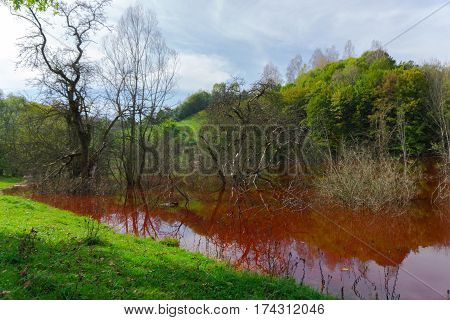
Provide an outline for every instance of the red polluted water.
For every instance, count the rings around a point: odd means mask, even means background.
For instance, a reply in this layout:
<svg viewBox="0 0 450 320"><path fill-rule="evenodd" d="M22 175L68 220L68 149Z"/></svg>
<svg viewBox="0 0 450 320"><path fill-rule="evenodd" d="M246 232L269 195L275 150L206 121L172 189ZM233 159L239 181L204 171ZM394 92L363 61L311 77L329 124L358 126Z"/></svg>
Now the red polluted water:
<svg viewBox="0 0 450 320"><path fill-rule="evenodd" d="M91 216L120 232L143 237L151 236L156 238L173 237L179 239L181 247L229 262L237 268L276 275L293 277L299 283L307 284L322 292L346 299L448 299L450 287L450 215L427 205L414 204L400 215L382 213L378 214L347 211L341 208L321 205L300 210L275 205L270 201L266 201L261 193L253 192L236 199L226 192L199 195L185 206L151 208L139 193L129 192L122 197L90 196L43 195L30 196L35 200L82 215Z"/></svg>

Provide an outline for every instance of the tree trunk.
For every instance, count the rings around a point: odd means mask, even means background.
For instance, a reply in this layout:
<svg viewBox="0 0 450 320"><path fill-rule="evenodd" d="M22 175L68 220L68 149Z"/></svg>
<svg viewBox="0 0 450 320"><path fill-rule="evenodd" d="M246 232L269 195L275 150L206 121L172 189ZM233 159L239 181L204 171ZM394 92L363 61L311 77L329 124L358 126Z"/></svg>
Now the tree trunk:
<svg viewBox="0 0 450 320"><path fill-rule="evenodd" d="M75 167L73 171L73 177L76 178L78 177L81 178L83 191L88 189L87 187L90 181L93 176L94 170L93 170L96 166L95 160L90 158L90 153L91 133L89 129L88 125L83 125L82 116L80 110L79 102L73 98L73 93L69 93L70 108L72 116L71 125L76 134L78 147L79 147L80 153L79 161L75 162Z"/></svg>

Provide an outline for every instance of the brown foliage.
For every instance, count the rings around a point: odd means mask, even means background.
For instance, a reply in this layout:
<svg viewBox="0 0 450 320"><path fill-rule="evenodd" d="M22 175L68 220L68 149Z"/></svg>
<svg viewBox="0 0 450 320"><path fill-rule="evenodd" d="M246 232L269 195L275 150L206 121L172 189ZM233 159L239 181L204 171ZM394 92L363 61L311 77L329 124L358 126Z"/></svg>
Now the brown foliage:
<svg viewBox="0 0 450 320"><path fill-rule="evenodd" d="M417 174L413 171L411 167L403 168L399 165L398 161L390 157L385 157L375 158L367 150L348 150L344 149L338 159L330 162L325 171L324 176L318 179L316 183L316 187L321 195L334 200L347 207L354 209L368 209L374 212L378 212L387 207L393 207L404 208L417 193Z"/></svg>

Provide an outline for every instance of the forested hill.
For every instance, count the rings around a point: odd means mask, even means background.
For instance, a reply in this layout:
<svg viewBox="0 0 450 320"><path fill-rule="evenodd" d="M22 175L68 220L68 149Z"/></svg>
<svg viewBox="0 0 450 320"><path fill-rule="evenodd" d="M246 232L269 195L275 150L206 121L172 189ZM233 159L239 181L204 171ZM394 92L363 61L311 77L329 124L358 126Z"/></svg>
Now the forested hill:
<svg viewBox="0 0 450 320"><path fill-rule="evenodd" d="M361 57L330 62L320 67L302 69L293 83L281 84L272 87L269 99L265 100L258 112L265 112L269 115L268 119L275 122L282 118L290 124L304 127L311 141L317 144L335 149L344 143L369 146L381 150L386 150L395 155L405 151L410 155L419 156L432 153L439 142L440 136L433 113L432 103L433 93L440 91L444 92L443 101L444 122L449 120L449 86L448 67L438 63L433 65L419 65L413 62L397 62L383 50L365 52ZM68 149L59 137L65 136L66 120L57 112L49 112L53 108L27 101L23 98L11 96L0 98L0 136L10 139L0 139L0 171L19 174L25 172L36 171L36 159L40 159L39 163L49 163L55 160L56 150ZM171 110L160 110L157 123L178 121L180 125L187 125L197 130L201 124L206 124L219 118L215 113L220 112L220 108L213 108L214 101L223 101L223 90L230 89L227 94L234 92L237 86L232 82L215 84L211 92L199 91L190 96L176 108ZM240 88L242 100L248 99L248 87ZM444 83L444 89L436 87L436 83ZM445 77L442 82L436 77ZM256 119L255 125L268 123L258 123Z"/></svg>
<svg viewBox="0 0 450 320"><path fill-rule="evenodd" d="M277 104L282 106L284 112L292 122L307 128L310 135L317 143L328 144L335 148L345 142L353 144L375 144L380 148L386 148L393 152L400 152L402 142L410 155L421 155L429 153L436 142L435 127L430 109L430 91L433 85L433 72L436 67L446 69L442 66L419 65L413 62L397 62L383 50L365 52L361 57L330 62L321 67L303 69L294 82L277 86L279 100ZM216 84L211 93L200 91L190 96L172 112L172 118L179 121L189 117L206 108L213 99L217 89L226 84ZM399 132L403 132L404 142L397 138ZM448 100L445 107L448 113Z"/></svg>
<svg viewBox="0 0 450 320"><path fill-rule="evenodd" d="M433 122L429 107L430 101L429 89L432 84L428 82L427 76L432 71L430 66L419 66L412 62L398 63L383 51L368 51L358 58L352 58L330 63L321 68L317 68L300 75L293 84L289 84L281 88L281 93L284 103L295 111L303 123L309 128L315 139L322 141L328 138L335 146L343 141L387 143L390 137L396 134L399 128L404 128L408 151L412 154L421 154L429 151L433 143ZM398 141L390 145L390 149L399 149Z"/></svg>

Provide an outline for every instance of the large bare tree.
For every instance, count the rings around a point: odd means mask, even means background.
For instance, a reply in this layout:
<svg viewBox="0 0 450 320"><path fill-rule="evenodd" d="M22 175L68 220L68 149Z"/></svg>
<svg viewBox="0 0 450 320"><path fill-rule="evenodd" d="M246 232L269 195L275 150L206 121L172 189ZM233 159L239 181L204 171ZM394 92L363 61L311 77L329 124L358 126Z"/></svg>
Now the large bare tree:
<svg viewBox="0 0 450 320"><path fill-rule="evenodd" d="M276 82L270 78L266 81L261 80L246 88L242 80L238 79L225 83L215 85L212 92L212 101L206 112L210 126L206 126L199 130L200 147L209 157L200 158L203 166L208 161L221 180L223 187L230 181L233 188L244 190L258 181L273 183L268 174L272 170L276 171L288 170L288 166L296 160L294 152L303 138L303 133L295 121L285 112L281 106Z"/></svg>
<svg viewBox="0 0 450 320"><path fill-rule="evenodd" d="M146 145L157 114L165 105L174 86L177 61L176 52L167 46L159 30L156 16L149 10L144 9L140 4L128 8L121 18L114 32L104 40L104 50L106 57L104 65L104 79L107 97L114 105L118 113L123 115L120 119L121 127L120 134L121 142L118 168L126 179L128 186L139 185L144 171Z"/></svg>
<svg viewBox="0 0 450 320"><path fill-rule="evenodd" d="M113 120L95 147L93 137L95 115L92 94L92 83L97 69L95 63L89 60L86 52L94 34L105 26L105 19L104 10L111 0L100 0L96 1L75 1L68 3L60 2L58 12L54 14L37 11L34 7L26 6L20 10L11 12L28 23L29 29L26 35L20 40L20 50L21 65L32 68L40 74L35 83L41 90L47 103L51 104L54 110L58 110L66 120L70 131L67 141L68 149L66 153L61 155L59 162L65 167L69 168L73 178L80 178L84 186L94 176L99 158L106 145L107 133L113 125Z"/></svg>

